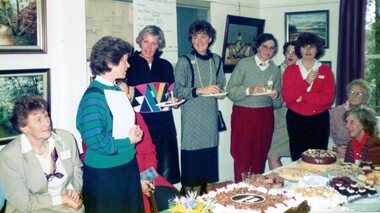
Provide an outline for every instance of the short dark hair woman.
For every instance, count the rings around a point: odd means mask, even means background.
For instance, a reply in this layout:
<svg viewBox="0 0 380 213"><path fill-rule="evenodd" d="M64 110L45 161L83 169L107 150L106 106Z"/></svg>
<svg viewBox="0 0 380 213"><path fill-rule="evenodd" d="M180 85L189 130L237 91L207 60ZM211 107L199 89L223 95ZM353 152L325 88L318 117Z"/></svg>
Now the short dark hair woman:
<svg viewBox="0 0 380 213"><path fill-rule="evenodd" d="M218 182L218 174L218 114L217 98L224 98L224 94L217 96L222 93L226 82L223 69L221 57L211 52L209 48L213 43L216 37L216 31L206 20L196 20L189 27L188 34L188 38L192 45L194 51L179 58L175 70L175 79L178 96L187 100L181 107L181 124L181 160L182 176L181 181L182 185L186 191L194 191L201 192L201 185L205 189L207 183ZM215 97L202 97L205 95L213 96Z"/></svg>
<svg viewBox="0 0 380 213"><path fill-rule="evenodd" d="M115 79L124 78L127 70L129 67L128 58L132 52L133 48L128 42L116 37L106 36L97 41L92 49L90 60L90 68L95 78L91 83L85 92L79 104L76 121L77 128L84 142L88 148L84 160L83 185L83 193L84 203L88 212L143 212L142 194L138 167L135 156L136 152L135 148L135 144L141 141L143 133L138 125L136 125L122 131L129 134L126 136L115 136L115 129L113 120L116 118L125 117L132 119L135 114L126 115L110 107L109 104L114 102L117 96L119 104L127 110L129 101L128 98L115 83ZM125 106L121 105L125 102Z"/></svg>
<svg viewBox="0 0 380 213"><path fill-rule="evenodd" d="M296 160L301 157L302 152L310 148L317 149L327 149L330 128L329 123L329 110L334 101L335 85L333 73L330 68L318 61L324 54L323 40L317 35L310 33L303 33L297 38L295 51L299 59L295 64L289 66L285 71L283 78L283 92L284 100L288 108L287 117L287 126L290 144L290 149L292 160Z"/></svg>
<svg viewBox="0 0 380 213"><path fill-rule="evenodd" d="M241 174L245 172L260 173L264 172L268 152L270 148L274 129L274 117L273 108L275 104L278 107L282 105L281 88L281 73L279 67L274 64L272 59L277 52L278 46L277 40L271 33L263 33L257 39L254 46L254 56L248 57L241 59L235 67L227 86L228 98L233 101L233 110L231 118L231 154L234 159L234 170L235 182L240 182L242 179Z"/></svg>
<svg viewBox="0 0 380 213"><path fill-rule="evenodd" d="M18 130L21 134L9 143L0 153L0 183L3 188L7 202L6 207L6 212L85 212L80 195L82 188L82 172L81 168L82 164L80 160L75 139L72 135L66 131L57 129L52 131L51 126L51 121L48 113L47 102L42 98L38 96L23 96L15 103L10 120L16 130Z"/></svg>

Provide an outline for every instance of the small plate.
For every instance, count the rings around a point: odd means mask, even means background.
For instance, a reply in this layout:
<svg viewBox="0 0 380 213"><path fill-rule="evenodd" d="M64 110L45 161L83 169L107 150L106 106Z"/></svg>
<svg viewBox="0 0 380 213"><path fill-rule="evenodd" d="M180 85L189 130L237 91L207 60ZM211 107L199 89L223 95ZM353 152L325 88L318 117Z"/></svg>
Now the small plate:
<svg viewBox="0 0 380 213"><path fill-rule="evenodd" d="M270 92L265 92L261 93L251 94L251 96L258 96L267 95L275 93L274 91Z"/></svg>
<svg viewBox="0 0 380 213"><path fill-rule="evenodd" d="M167 107L176 106L181 104L186 100L184 99L179 99L178 101L174 103L171 101L167 101L156 104L156 106L161 107Z"/></svg>
<svg viewBox="0 0 380 213"><path fill-rule="evenodd" d="M228 94L228 92L222 92L224 93L212 94L206 94L200 96L207 97L217 97L224 96Z"/></svg>

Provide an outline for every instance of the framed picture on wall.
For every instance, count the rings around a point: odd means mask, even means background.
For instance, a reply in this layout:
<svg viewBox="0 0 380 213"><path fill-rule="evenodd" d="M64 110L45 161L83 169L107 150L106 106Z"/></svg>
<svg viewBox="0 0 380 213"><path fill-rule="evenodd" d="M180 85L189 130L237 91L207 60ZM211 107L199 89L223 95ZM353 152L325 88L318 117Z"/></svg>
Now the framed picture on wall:
<svg viewBox="0 0 380 213"><path fill-rule="evenodd" d="M331 70L333 68L331 67L332 65L331 61L320 61L321 63L330 67Z"/></svg>
<svg viewBox="0 0 380 213"><path fill-rule="evenodd" d="M47 53L46 35L47 37L46 28L46 0L9 0L1 2L0 6L0 54L34 53Z"/></svg>
<svg viewBox="0 0 380 213"><path fill-rule="evenodd" d="M0 71L0 128L0 145L6 144L16 136L18 135L9 121L9 119L11 116L14 104L21 96L28 95L37 95L42 97L50 103L49 78L49 69L28 69L26 70L8 70Z"/></svg>
<svg viewBox="0 0 380 213"><path fill-rule="evenodd" d="M229 15L227 15L222 57L224 62L224 71L228 73L232 72L235 66L240 59L253 55L253 44L258 36L258 35L262 34L264 30L265 20L252 18Z"/></svg>
<svg viewBox="0 0 380 213"><path fill-rule="evenodd" d="M301 34L305 32L314 33L321 37L324 41L325 45L325 49L329 47L329 10L320 10L318 11L292 12L285 13L285 41L296 40L299 36Z"/></svg>

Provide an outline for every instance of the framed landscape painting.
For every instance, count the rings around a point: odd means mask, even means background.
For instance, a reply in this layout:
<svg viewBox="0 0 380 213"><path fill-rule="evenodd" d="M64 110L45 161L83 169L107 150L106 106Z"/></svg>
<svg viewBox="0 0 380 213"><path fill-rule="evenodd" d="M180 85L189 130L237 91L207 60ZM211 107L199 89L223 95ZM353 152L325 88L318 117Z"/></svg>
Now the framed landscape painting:
<svg viewBox="0 0 380 213"><path fill-rule="evenodd" d="M318 11L293 12L285 13L285 41L289 41L296 40L301 33L307 32L316 34L323 39L325 44L325 48L329 48L329 10L322 10Z"/></svg>
<svg viewBox="0 0 380 213"><path fill-rule="evenodd" d="M34 53L47 53L46 36L46 4L45 0L0 0L0 54Z"/></svg>
<svg viewBox="0 0 380 213"><path fill-rule="evenodd" d="M240 59L253 55L253 45L259 35L262 34L264 30L265 20L245 17L236 16L228 15L227 17L226 24L224 42L222 56L224 63L224 71L228 73L232 72L235 66Z"/></svg>
<svg viewBox="0 0 380 213"><path fill-rule="evenodd" d="M37 95L42 97L49 102L50 97L49 94L49 69L30 69L26 70L6 70L0 71L0 145L6 144L15 137L18 133L14 129L9 121L9 119L11 116L14 104L21 96L28 95Z"/></svg>

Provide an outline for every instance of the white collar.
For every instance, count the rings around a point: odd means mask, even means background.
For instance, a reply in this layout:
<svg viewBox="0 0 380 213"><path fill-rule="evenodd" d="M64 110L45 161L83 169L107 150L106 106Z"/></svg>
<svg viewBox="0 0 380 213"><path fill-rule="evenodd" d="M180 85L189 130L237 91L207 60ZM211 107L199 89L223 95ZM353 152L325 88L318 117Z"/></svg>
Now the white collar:
<svg viewBox="0 0 380 213"><path fill-rule="evenodd" d="M26 153L30 151L32 151L32 147L30 142L26 135L25 134L21 134L20 141L21 139L21 153ZM48 140L48 141L50 149L52 151L55 146L54 140L55 141L60 141L62 140L59 136L52 132L51 138L50 136Z"/></svg>
<svg viewBox="0 0 380 213"><path fill-rule="evenodd" d="M299 67L301 71L301 74L304 80L305 78L306 80L307 76L311 70L315 70L317 71L321 65L321 62L320 62L315 59L314 60L314 66L309 70L306 69L302 62L302 58L300 59L298 59L296 63Z"/></svg>
<svg viewBox="0 0 380 213"><path fill-rule="evenodd" d="M96 76L95 80L99 82L108 86L114 86L115 84L116 83L112 83L104 78L98 75L99 76Z"/></svg>
<svg viewBox="0 0 380 213"><path fill-rule="evenodd" d="M270 60L271 59L269 59L264 62L262 62L258 57L256 53L255 58L254 56L257 65L262 71L266 69L267 68L268 68Z"/></svg>

